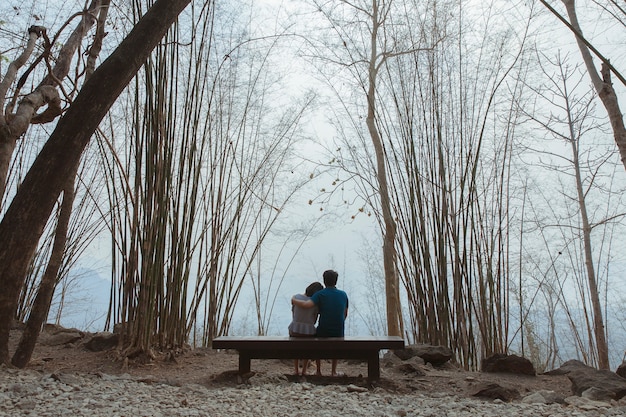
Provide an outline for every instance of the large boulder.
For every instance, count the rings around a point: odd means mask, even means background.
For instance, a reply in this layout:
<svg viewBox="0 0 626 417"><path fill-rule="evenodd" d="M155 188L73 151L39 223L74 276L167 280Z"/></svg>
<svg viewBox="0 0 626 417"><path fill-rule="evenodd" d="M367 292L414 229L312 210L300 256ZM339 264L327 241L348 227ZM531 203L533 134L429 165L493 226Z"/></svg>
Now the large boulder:
<svg viewBox="0 0 626 417"><path fill-rule="evenodd" d="M596 400L607 400L611 399L618 400L626 395L626 379L621 377L615 373L607 370L599 370L589 367L580 367L566 374L572 384L572 392L576 395L581 396L585 393L585 397Z"/></svg>
<svg viewBox="0 0 626 417"><path fill-rule="evenodd" d="M545 373L551 375L567 375L572 384L571 389L574 394L591 400L598 401L619 400L626 395L626 379L616 373L606 370L598 370L585 364L578 360L569 360L556 369Z"/></svg>
<svg viewBox="0 0 626 417"><path fill-rule="evenodd" d="M483 359L481 366L482 372L497 373L509 373L535 376L536 372L533 365L528 359L516 355L494 354L487 358Z"/></svg>
<svg viewBox="0 0 626 417"><path fill-rule="evenodd" d="M430 363L434 366L441 366L450 360L453 356L452 350L450 348L443 346L435 346L424 344L417 344L413 345L410 345L401 350L395 350L394 354L404 361L408 360L415 357L420 357L425 363Z"/></svg>

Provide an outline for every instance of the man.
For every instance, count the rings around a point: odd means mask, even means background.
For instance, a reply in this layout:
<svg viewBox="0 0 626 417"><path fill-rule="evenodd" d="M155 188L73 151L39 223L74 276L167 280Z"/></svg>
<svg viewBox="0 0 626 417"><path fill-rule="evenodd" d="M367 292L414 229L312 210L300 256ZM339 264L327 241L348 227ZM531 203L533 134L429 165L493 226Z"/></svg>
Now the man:
<svg viewBox="0 0 626 417"><path fill-rule="evenodd" d="M319 310L319 323L316 332L316 337L344 337L345 322L348 312L348 308L349 304L347 294L343 291L336 288L336 284L338 279L338 273L333 270L328 270L323 273L323 280L326 288L313 294L309 300L299 300L294 297L291 301L293 305L304 308L312 308L317 306ZM336 376L337 359L332 360L332 375Z"/></svg>

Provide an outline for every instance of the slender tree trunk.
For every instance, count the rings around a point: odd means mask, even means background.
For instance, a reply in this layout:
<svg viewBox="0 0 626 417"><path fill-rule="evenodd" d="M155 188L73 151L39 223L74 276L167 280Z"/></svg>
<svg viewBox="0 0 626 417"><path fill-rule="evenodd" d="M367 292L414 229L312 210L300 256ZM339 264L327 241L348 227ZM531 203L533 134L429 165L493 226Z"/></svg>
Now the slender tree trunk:
<svg viewBox="0 0 626 417"><path fill-rule="evenodd" d="M67 240L67 237L74 199L75 174L70 178L63 192L63 200L55 232L55 236L50 259L42 278L39 287L35 300L27 321L26 326L12 360L12 364L19 368L25 367L29 362L35 347L39 333L48 314L57 281L58 273L62 264Z"/></svg>
<svg viewBox="0 0 626 417"><path fill-rule="evenodd" d="M54 205L69 176L75 171L84 150L101 121L117 98L143 64L153 49L190 0L157 0L118 47L100 66L87 81L66 113L59 121L54 131L30 169L0 224L0 241L4 243L0 250L0 263L3 267L0 272L0 315L0 363L7 363L9 356L8 344L12 318L15 313L17 302L27 269Z"/></svg>
<svg viewBox="0 0 626 417"><path fill-rule="evenodd" d="M579 171L579 164L575 163L576 175L579 205L581 212L581 220L583 224L583 236L586 268L590 295L593 309L594 333L598 354L598 365L600 369L609 369L608 346L605 333L605 329L591 252L591 229L587 215L582 182ZM577 35L576 39L589 75L595 88L607 111L613 129L614 137L624 166L626 169L626 130L616 94L612 84L608 67L603 63L602 68L602 79L597 72L589 49ZM577 17L575 5L575 0L562 0L566 7L572 27L582 36L582 32ZM577 150L573 154L577 159Z"/></svg>
<svg viewBox="0 0 626 417"><path fill-rule="evenodd" d="M580 212L583 232L583 244L586 270L589 289L589 295L591 300L593 313L594 333L598 356L598 367L601 369L609 369L609 364L608 343L606 337L602 310L593 260L591 237L592 228L590 224L587 211L584 187L580 170L580 163L578 157L577 143L572 141L576 184Z"/></svg>
<svg viewBox="0 0 626 417"><path fill-rule="evenodd" d="M377 127L375 118L376 110L375 106L376 100L376 82L378 70L377 65L377 40L379 24L378 17L378 0L372 0L372 8L371 53L369 63L369 82L367 95L368 109L366 123L375 151L377 166L377 176L382 213L385 228L383 238L383 258L385 277L387 322L388 334L394 336L402 336L402 321L398 274L396 268L396 259L397 255L395 245L397 229L391 207L387 178L384 147Z"/></svg>
<svg viewBox="0 0 626 417"><path fill-rule="evenodd" d="M601 73L602 77L599 75L593 63L593 58L588 48L579 36L582 36L582 31L579 24L576 11L575 0L562 0L565 5L570 21L571 25L577 33L576 38L581 54L589 75L596 90L606 110L613 130L615 142L616 142L622 163L626 170L626 130L616 93L611 81L610 70L606 64L602 63Z"/></svg>

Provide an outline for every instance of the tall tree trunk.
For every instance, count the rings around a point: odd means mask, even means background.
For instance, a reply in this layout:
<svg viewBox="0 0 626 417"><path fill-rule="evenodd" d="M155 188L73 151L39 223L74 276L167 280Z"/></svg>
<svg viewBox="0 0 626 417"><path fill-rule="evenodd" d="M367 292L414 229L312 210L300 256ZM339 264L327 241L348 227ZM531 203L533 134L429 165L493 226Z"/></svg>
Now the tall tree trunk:
<svg viewBox="0 0 626 417"><path fill-rule="evenodd" d="M570 21L571 26L578 33L575 33L577 42L584 62L592 82L607 112L613 130L615 142L616 142L622 163L626 170L626 130L616 93L611 81L610 70L604 62L601 68L601 77L593 63L593 58L588 48L581 38L582 36L582 31L578 21L575 4L575 0L562 0L565 5Z"/></svg>
<svg viewBox="0 0 626 417"><path fill-rule="evenodd" d="M394 336L402 336L402 321L398 274L396 268L396 250L395 245L397 228L391 207L386 170L385 153L380 134L376 126L376 82L378 70L378 59L377 42L378 30L380 25L378 11L378 0L372 0L372 17L371 48L369 64L369 82L367 94L368 110L366 123L375 151L377 167L376 171L384 226L383 245L383 259L385 278L387 323L388 334Z"/></svg>
<svg viewBox="0 0 626 417"><path fill-rule="evenodd" d="M576 185L577 193L582 225L583 239L583 244L585 263L589 288L589 295L592 305L594 329L594 335L597 349L598 359L598 367L601 369L609 369L610 365L609 363L608 344L606 337L602 309L593 260L591 236L592 227L591 227L587 211L585 192L582 178L580 170L579 154L577 142L572 141L571 144L573 151Z"/></svg>
<svg viewBox="0 0 626 417"><path fill-rule="evenodd" d="M576 35L576 39L589 75L596 90L607 111L613 130L614 136L624 166L626 169L626 130L616 94L612 84L608 67L603 63L602 68L602 79L598 73L593 63L592 56L584 42ZM598 365L600 369L609 369L608 344L606 338L602 311L592 259L590 234L591 230L588 220L580 176L577 171L577 186L583 226L583 234L585 257L590 296L593 309L594 333L598 354ZM575 5L575 0L562 0L566 7L572 27L582 36L582 32L577 17ZM577 163L576 170L580 169Z"/></svg>
<svg viewBox="0 0 626 417"><path fill-rule="evenodd" d="M100 66L87 81L66 113L61 119L29 171L0 224L0 241L3 245L0 249L0 286L3 290L0 294L0 330L0 363L7 363L9 356L8 342L12 319L15 313L18 298L28 266L55 203L69 176L75 171L84 150L101 121L117 98L133 77L183 9L189 4L190 0L157 0L118 47Z"/></svg>

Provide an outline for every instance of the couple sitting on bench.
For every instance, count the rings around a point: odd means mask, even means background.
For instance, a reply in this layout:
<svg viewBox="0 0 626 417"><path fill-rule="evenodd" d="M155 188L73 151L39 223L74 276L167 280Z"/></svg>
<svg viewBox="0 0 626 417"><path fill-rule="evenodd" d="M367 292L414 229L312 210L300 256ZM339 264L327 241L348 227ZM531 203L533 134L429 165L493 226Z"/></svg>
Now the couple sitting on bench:
<svg viewBox="0 0 626 417"><path fill-rule="evenodd" d="M323 273L324 289L319 282L314 282L306 288L305 294L298 294L291 298L293 319L288 328L290 337L344 337L344 325L348 312L348 298L345 292L336 288L338 273L333 270L328 270ZM309 359L302 359L302 375L306 375ZM332 359L332 376L336 376L337 359ZM295 358L295 374L299 375L299 360ZM320 359L316 359L317 374L321 375ZM317 329L315 325L319 317L319 323Z"/></svg>
<svg viewBox="0 0 626 417"><path fill-rule="evenodd" d="M338 273L330 270L323 273L326 288L321 289L321 284L312 284L317 291L310 290L310 296L297 295L292 298L293 310L293 322L289 325L290 336L223 336L215 338L212 342L213 349L236 349L239 354L239 375L245 375L251 373L251 359L294 359L299 358L318 359L332 359L332 375L337 376L337 359L346 359L366 361L368 365L368 379L373 381L380 378L380 364L379 351L385 349L404 349L404 339L398 336L344 336L344 325L348 310L348 298L345 292L336 288ZM306 374L308 361L306 359L301 373ZM315 324L319 314L319 322L316 330ZM298 362L296 362L296 373L299 374ZM322 373L318 364L317 373Z"/></svg>

